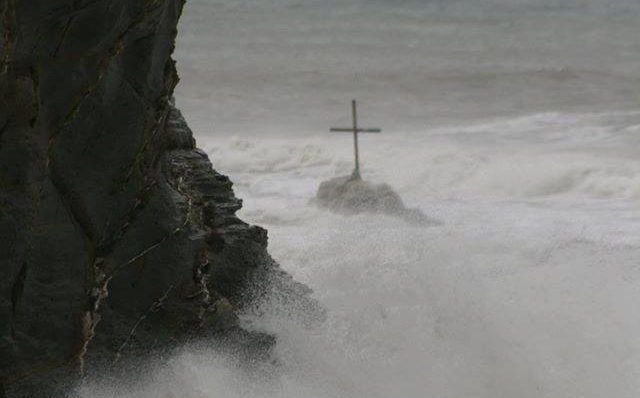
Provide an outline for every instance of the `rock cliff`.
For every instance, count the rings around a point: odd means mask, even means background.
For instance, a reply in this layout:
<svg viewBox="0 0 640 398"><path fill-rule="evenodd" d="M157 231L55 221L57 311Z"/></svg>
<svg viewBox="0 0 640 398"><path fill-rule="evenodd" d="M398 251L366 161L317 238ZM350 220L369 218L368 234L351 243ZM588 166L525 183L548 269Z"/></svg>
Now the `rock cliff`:
<svg viewBox="0 0 640 398"><path fill-rule="evenodd" d="M206 154L196 148L193 135L170 98L178 79L172 55L182 0L0 0L0 397L61 397L85 374L106 369L202 337L224 338L244 346L269 346L272 337L243 331L236 322L238 309L269 280L277 280L279 289L289 289L304 298L309 292L280 271L267 252L267 231L239 220L235 215L242 202L234 196L230 179L214 171Z"/></svg>

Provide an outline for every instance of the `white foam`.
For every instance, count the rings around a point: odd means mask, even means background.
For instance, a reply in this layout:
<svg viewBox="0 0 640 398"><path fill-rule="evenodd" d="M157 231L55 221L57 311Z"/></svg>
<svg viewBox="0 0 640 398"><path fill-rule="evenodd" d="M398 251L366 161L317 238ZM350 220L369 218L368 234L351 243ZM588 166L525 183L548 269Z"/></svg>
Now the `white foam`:
<svg viewBox="0 0 640 398"><path fill-rule="evenodd" d="M237 194L246 200L241 216L269 228L271 252L284 268L315 290L315 296L329 312L326 323L306 330L280 306L267 302L257 316L247 313L245 320L250 327L271 332L279 338L274 350L275 362L249 371L213 348L186 349L135 390L120 391L112 386L86 385L85 397L315 397L546 397L636 397L640 387L640 349L636 337L640 331L639 299L640 218L637 213L640 164L627 150L635 138L616 122L609 128L601 120L618 120L616 116L572 114L483 122L478 126L461 126L444 132L438 128L420 135L409 133L366 137L362 143L365 178L390 182L408 203L443 221L442 226L421 228L384 215L338 216L310 205L320 180L350 171L350 147L339 138L318 136L310 140L217 138L204 141L215 165L237 182ZM597 137L576 138L586 130L599 130Z"/></svg>

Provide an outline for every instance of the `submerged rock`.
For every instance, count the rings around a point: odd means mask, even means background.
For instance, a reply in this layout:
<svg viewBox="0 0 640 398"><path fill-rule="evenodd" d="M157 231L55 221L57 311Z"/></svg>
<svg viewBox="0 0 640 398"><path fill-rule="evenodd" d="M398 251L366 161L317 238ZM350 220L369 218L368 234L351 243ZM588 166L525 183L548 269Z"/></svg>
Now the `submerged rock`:
<svg viewBox="0 0 640 398"><path fill-rule="evenodd" d="M428 217L419 209L407 208L398 194L387 184L373 184L353 175L333 178L320 184L316 197L316 202L320 207L329 209L335 212L343 214L378 213L399 217L411 223L424 224L434 224L439 222Z"/></svg>
<svg viewBox="0 0 640 398"><path fill-rule="evenodd" d="M179 79L171 56L183 0L116 0L94 1L62 0L0 1L0 267L0 394L12 398L64 397L72 385L88 374L108 374L133 368L143 357L168 350L194 339L210 337L258 351L268 349L274 337L242 330L236 318L241 308L276 279L279 288L314 308L308 289L292 280L267 254L267 231L239 220L235 214L243 203L235 197L230 179L214 171L206 154L195 147L194 136L170 98Z"/></svg>

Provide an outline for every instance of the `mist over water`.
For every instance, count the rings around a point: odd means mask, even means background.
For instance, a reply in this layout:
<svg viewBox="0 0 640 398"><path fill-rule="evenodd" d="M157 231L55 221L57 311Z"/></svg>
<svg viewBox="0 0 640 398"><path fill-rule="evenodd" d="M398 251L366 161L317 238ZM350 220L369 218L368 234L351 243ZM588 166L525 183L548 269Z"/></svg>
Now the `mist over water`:
<svg viewBox="0 0 640 398"><path fill-rule="evenodd" d="M195 130L203 134L317 134L346 117L348 100L356 97L362 102L364 122L387 126L388 130L424 132L434 125L459 123L478 118L564 111L571 112L636 109L640 91L640 42L636 39L640 13L640 2L628 0L476 0L440 1L396 0L279 0L243 1L190 0L181 24L177 53L182 83L177 89L177 95Z"/></svg>
<svg viewBox="0 0 640 398"><path fill-rule="evenodd" d="M277 335L272 362L248 365L206 343L149 366L155 366L136 388L90 383L81 390L84 397L288 398L299 397L405 397L498 398L637 397L640 392L640 226L640 45L637 37L640 7L633 1L488 0L484 1L339 1L288 0L238 1L190 0L186 6L176 53L182 81L175 96L216 169L230 176L244 204L240 217L269 229L271 254L298 280L307 284L327 311L327 321L310 328L299 323L295 308L281 308L277 295L243 317L247 326ZM320 182L352 171L350 136L328 135L328 126L349 123L348 102L353 96L361 101L361 123L385 129L361 139L364 179L391 184L408 204L443 222L436 226L417 226L389 216L339 216L317 208L310 203Z"/></svg>

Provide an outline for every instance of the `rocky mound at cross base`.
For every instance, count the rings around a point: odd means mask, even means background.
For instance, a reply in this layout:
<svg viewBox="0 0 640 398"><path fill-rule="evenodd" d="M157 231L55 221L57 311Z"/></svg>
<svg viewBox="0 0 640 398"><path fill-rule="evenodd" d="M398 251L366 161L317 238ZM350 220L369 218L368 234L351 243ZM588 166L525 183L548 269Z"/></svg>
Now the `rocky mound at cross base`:
<svg viewBox="0 0 640 398"><path fill-rule="evenodd" d="M320 184L315 200L320 207L326 208L338 213L347 214L373 213L390 215L399 217L411 223L422 224L434 224L438 222L426 216L420 209L407 208L398 194L387 184L374 184L352 176L342 176L325 181Z"/></svg>

